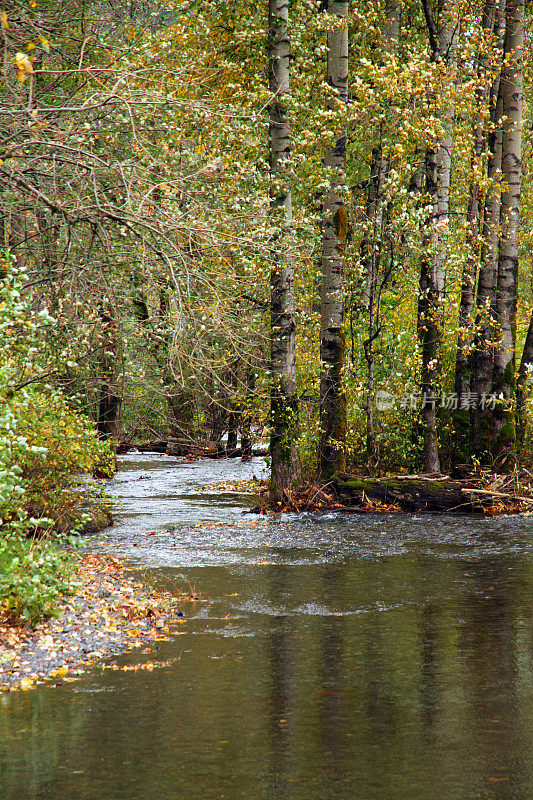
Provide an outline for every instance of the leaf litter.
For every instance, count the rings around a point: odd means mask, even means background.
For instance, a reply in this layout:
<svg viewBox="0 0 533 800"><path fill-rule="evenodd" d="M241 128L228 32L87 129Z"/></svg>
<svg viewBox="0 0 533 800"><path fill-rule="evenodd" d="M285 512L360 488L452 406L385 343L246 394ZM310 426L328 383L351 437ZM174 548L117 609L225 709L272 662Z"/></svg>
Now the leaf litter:
<svg viewBox="0 0 533 800"><path fill-rule="evenodd" d="M27 690L51 678L56 685L75 679L98 660L158 641L169 640L172 626L186 622L178 606L182 603L199 598L191 593L153 590L126 573L127 569L123 562L111 555L91 553L80 557L75 594L61 599L57 616L40 622L33 627L12 625L0 617L0 691ZM151 662L131 667L134 671L153 669L157 666L167 666L167 662ZM105 666L110 669L127 669L115 665Z"/></svg>

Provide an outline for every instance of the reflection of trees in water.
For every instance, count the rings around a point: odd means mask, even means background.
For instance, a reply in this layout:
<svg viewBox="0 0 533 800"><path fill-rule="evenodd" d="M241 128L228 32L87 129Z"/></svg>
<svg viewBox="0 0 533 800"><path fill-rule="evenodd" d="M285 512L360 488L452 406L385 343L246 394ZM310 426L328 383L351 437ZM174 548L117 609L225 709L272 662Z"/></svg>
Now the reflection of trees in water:
<svg viewBox="0 0 533 800"><path fill-rule="evenodd" d="M422 710L422 721L427 731L433 729L438 719L439 714L442 689L441 670L442 666L441 617L441 608L435 603L429 602L422 608L420 616L420 649L421 669L420 698Z"/></svg>
<svg viewBox="0 0 533 800"><path fill-rule="evenodd" d="M418 625L420 672L419 694L422 724L427 735L435 734L443 706L443 685L442 672L444 656L443 649L443 631L444 623L442 606L438 599L438 595L443 573L441 561L421 553L418 558L418 571L422 596L419 600L421 607Z"/></svg>
<svg viewBox="0 0 533 800"><path fill-rule="evenodd" d="M269 799L284 800L292 794L297 767L304 767L304 773L297 776L310 785L318 781L317 788L320 796L343 797L342 790L346 780L346 719L347 715L343 665L344 631L344 618L331 615L318 616L307 619L302 630L297 630L298 616L280 616L271 618L268 642L268 652L270 679L268 728L270 744ZM269 600L273 606L278 606L280 599L294 592L294 577L289 568L278 565L269 569ZM325 566L322 571L321 584L327 603L337 608L337 593L342 592L342 567ZM304 712L305 708L310 708L313 719L317 720L316 739L312 736L312 730L300 730L297 738L295 714ZM301 676L295 673L304 667L308 694L296 697L297 685L302 691ZM313 653L306 649L316 641L317 651Z"/></svg>
<svg viewBox="0 0 533 800"><path fill-rule="evenodd" d="M320 700L319 719L321 748L323 756L323 776L326 783L327 797L343 797L342 790L346 776L346 688L344 682L344 618L340 616L322 616L320 620L319 674ZM334 565L325 565L322 574L325 596L332 601L335 608L342 604L337 601L337 593L342 590L342 581L344 568Z"/></svg>
<svg viewBox="0 0 533 800"><path fill-rule="evenodd" d="M516 800L526 800L530 795L525 787L523 765L530 756L528 743L524 741L524 731L521 724L518 694L517 638L516 619L519 583L517 574L519 563L510 557L486 558L468 565L469 589L463 600L464 619L460 631L460 645L468 671L466 677L473 738L476 744L476 756L479 761L478 770L491 799L509 800L511 796Z"/></svg>
<svg viewBox="0 0 533 800"><path fill-rule="evenodd" d="M389 662L387 635L383 628L383 622L382 615L378 612L369 616L364 625L364 673L365 709L369 724L369 730L372 738L380 738L385 727L391 732L395 726L394 689L387 669Z"/></svg>
<svg viewBox="0 0 533 800"><path fill-rule="evenodd" d="M270 770L271 792L269 796L274 800L284 800L289 794L289 772L291 764L291 744L294 737L294 691L293 684L295 680L294 669L294 641L293 618L286 616L271 616L268 646L270 681L268 725L270 745ZM286 592L291 579L289 569L283 565L274 565L268 568L268 588L271 605L275 607Z"/></svg>

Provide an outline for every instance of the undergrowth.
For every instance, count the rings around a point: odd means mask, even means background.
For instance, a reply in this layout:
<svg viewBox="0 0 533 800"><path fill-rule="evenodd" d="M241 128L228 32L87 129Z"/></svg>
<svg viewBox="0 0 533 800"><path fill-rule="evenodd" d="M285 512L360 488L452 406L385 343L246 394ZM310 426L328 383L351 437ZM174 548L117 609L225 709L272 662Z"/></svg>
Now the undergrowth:
<svg viewBox="0 0 533 800"><path fill-rule="evenodd" d="M0 314L0 346L3 356L0 366L0 618L32 624L41 617L53 614L59 597L70 589L74 568L74 558L59 546L66 533L74 532L84 523L84 512L102 503L102 498L81 475L97 468L112 473L114 458L107 444L99 440L92 422L69 404L59 391L38 377L46 374L46 366L40 363L41 342L55 322L45 310L30 309L22 299L23 275L10 265L7 257L0 268Z"/></svg>

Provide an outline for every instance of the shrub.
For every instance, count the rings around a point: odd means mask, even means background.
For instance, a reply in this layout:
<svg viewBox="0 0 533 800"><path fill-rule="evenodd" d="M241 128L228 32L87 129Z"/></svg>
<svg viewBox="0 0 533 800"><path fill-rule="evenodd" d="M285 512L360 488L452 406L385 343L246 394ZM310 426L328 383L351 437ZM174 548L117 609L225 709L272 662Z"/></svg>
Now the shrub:
<svg viewBox="0 0 533 800"><path fill-rule="evenodd" d="M81 479L80 474L91 471L97 466L112 470L113 456L107 444L98 439L93 423L70 406L58 390L44 384L38 377L46 371L39 361L42 351L38 344L47 327L54 323L44 308L37 315L21 300L21 292L24 278L5 261L4 278L0 280L0 345L3 355L0 371L0 611L9 618L18 617L33 621L41 615L52 613L57 597L68 589L72 573L72 558L49 537L74 527L88 506L98 500L90 483Z"/></svg>

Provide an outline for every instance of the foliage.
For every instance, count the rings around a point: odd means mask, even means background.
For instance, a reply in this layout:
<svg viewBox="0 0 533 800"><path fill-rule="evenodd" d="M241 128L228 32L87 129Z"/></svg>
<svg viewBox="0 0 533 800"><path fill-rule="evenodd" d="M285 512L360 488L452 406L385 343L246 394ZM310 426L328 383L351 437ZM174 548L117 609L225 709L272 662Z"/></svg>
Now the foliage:
<svg viewBox="0 0 533 800"><path fill-rule="evenodd" d="M269 215L268 91L266 38L267 4L213 0L188 4L109 4L79 0L37 2L26 9L7 2L3 19L5 112L0 125L3 236L29 277L25 292L33 321L46 305L57 322L43 321L31 336L32 366L12 353L10 385L18 387L6 415L23 416L28 445L49 448L48 460L26 452L13 433L2 486L15 496L24 480L34 480L43 496L54 495L54 470L86 470L81 451L92 452L91 434L78 412L71 416L73 395L87 414L97 419L104 387L111 388L121 402L116 433L135 440L179 435L220 437L234 413L260 430L269 416L269 276L275 229ZM346 173L348 225L345 260L348 421L347 438L349 468L367 469L366 424L369 391L365 344L373 328L374 393L389 392L396 402L385 410L375 409L376 471L412 471L420 467L420 347L417 327L421 258L426 247L429 197L412 183L427 148L438 145L448 125L447 109L454 109L450 223L440 225L446 244L446 290L442 298L439 384L442 392L453 393L462 275L472 253L479 262L481 237L470 243L466 217L472 180L479 180L481 205L491 186L486 174L488 150L472 160L474 118L479 87L478 52L486 52L491 81L500 69L496 43L483 32L480 2L459 0L457 73L433 59L420 0L402 0L398 42L391 48L385 37L386 0L359 0L349 5L350 74ZM287 166L292 181L298 377L303 459L310 474L314 470L318 432L319 381L320 223L323 195L331 177L323 164L342 113L326 102L327 33L335 23L319 0L295 0L290 6L291 64L289 107L292 151ZM531 143L525 126L517 328L518 350L523 344L532 306L528 263L531 246ZM379 188L381 211L369 214L368 201L373 153L378 147L387 166ZM379 310L372 317L365 299L369 252L378 253ZM448 414L438 420L444 467L455 438ZM526 98L532 89L531 57L528 49L524 71ZM65 441L85 442L78 455L62 452ZM487 110L483 109L484 138L491 132ZM23 478L12 473L17 464L26 471ZM47 515L46 507L35 505L36 515ZM29 390L38 376L40 390ZM522 456L531 463L528 446Z"/></svg>
<svg viewBox="0 0 533 800"><path fill-rule="evenodd" d="M72 556L61 550L53 542L29 540L13 533L6 533L0 539L0 615L9 619L22 619L29 623L35 622L39 617L53 614L56 601L63 593L67 593L70 589L73 572Z"/></svg>
<svg viewBox="0 0 533 800"><path fill-rule="evenodd" d="M32 620L44 613L52 613L54 599L68 588L71 559L50 540L50 534L69 530L82 521L80 509L95 500L89 485L78 486L81 472L87 472L102 464L110 467L112 456L108 446L97 439L93 425L78 411L73 411L58 390L44 385L40 380L42 349L37 345L54 321L44 308L34 317L22 297L25 276L5 258L4 277L0 282L0 344L4 358L0 368L0 529L0 608L6 614Z"/></svg>

